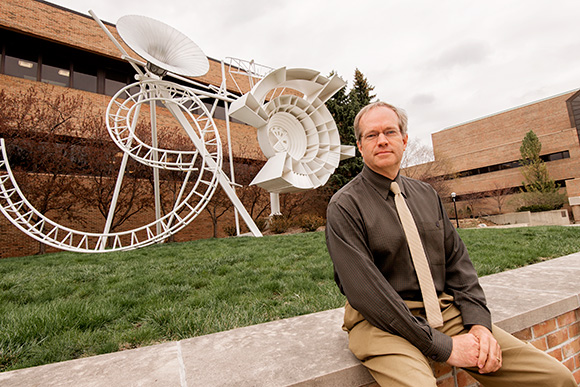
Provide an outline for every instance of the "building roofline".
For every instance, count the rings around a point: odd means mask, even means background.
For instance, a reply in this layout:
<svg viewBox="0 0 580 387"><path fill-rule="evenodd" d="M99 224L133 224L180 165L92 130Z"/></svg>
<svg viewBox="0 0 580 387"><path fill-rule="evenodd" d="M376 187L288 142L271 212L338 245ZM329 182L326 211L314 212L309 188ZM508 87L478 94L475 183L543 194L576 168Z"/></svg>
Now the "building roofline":
<svg viewBox="0 0 580 387"><path fill-rule="evenodd" d="M51 2L44 0L33 0L33 1L47 5L79 16L89 19L93 21L92 16L87 13L83 13ZM116 28L116 24L108 21L103 20L99 18L103 24ZM216 59L212 57L206 55L207 58L216 62L221 62L221 60ZM37 36L46 40L46 38L38 35L30 35L33 36ZM17 31L21 33L23 31ZM54 42L57 42L55 39ZM62 44L62 42L58 42L60 43ZM13 30L16 31L18 30ZM117 59L119 58L114 58Z"/></svg>
<svg viewBox="0 0 580 387"><path fill-rule="evenodd" d="M51 2L43 0L34 0L35 2L42 3L49 6L71 13L93 20L93 18L88 14L83 13ZM107 21L101 20L104 24L115 27L115 24Z"/></svg>
<svg viewBox="0 0 580 387"><path fill-rule="evenodd" d="M576 88L561 93L530 102L526 103L510 108L493 113L470 120L457 124L444 128L438 131L433 133L434 134L461 126L472 123L515 110L529 106L552 99L568 94L575 92L580 94L580 89Z"/></svg>
<svg viewBox="0 0 580 387"><path fill-rule="evenodd" d="M569 101L570 101L574 99L579 96L580 96L580 88L578 91L571 96L568 100Z"/></svg>

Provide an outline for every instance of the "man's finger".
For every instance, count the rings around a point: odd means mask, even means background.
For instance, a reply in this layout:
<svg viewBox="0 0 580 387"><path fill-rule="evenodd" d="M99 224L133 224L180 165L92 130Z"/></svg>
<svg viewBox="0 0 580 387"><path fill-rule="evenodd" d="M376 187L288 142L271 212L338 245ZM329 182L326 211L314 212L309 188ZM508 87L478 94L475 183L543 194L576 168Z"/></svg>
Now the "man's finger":
<svg viewBox="0 0 580 387"><path fill-rule="evenodd" d="M487 359L485 366L480 368L479 372L483 374L498 371L501 367L503 363L501 349L497 342L494 350L490 350Z"/></svg>
<svg viewBox="0 0 580 387"><path fill-rule="evenodd" d="M479 354L478 361L478 367L480 370L484 368L488 360L489 348L489 342L488 338L484 336L480 338Z"/></svg>

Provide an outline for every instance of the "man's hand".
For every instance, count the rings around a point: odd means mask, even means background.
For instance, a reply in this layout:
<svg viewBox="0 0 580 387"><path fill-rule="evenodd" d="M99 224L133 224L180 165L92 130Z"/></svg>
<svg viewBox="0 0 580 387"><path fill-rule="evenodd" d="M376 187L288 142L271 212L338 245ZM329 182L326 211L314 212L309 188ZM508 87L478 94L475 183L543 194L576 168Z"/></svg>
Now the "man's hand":
<svg viewBox="0 0 580 387"><path fill-rule="evenodd" d="M479 373L484 374L486 373L495 372L501 368L502 362L502 352L500 346L490 331L482 325L475 325L470 329L469 333L475 336L479 342L479 354L477 362L477 366L479 369Z"/></svg>
<svg viewBox="0 0 580 387"><path fill-rule="evenodd" d="M498 371L502 364L501 355L501 348L489 330L483 326L479 325L474 325L467 334L459 335L453 337L453 347L452 352L447 362L450 365L460 367L477 367L481 374Z"/></svg>
<svg viewBox="0 0 580 387"><path fill-rule="evenodd" d="M452 351L447 363L452 366L461 367L477 367L480 353L480 346L478 338L471 333L463 334L452 337L453 343Z"/></svg>

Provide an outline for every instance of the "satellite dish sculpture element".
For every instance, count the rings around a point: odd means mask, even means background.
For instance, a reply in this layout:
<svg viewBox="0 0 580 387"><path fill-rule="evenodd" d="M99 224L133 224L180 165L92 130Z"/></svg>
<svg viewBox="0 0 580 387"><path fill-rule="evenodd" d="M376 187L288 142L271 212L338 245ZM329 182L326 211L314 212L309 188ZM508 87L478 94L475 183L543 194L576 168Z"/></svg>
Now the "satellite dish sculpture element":
<svg viewBox="0 0 580 387"><path fill-rule="evenodd" d="M139 55L147 61L147 67L153 74L164 75L167 71L184 76L197 77L206 74L209 70L209 63L207 57L197 45L185 35L173 28L159 21L144 16L132 15L127 15L118 20L116 28L125 43Z"/></svg>
<svg viewBox="0 0 580 387"><path fill-rule="evenodd" d="M90 233L67 228L49 219L35 209L20 190L8 163L4 140L0 139L0 167L7 171L0 176L0 210L18 228L38 241L60 249L81 252L97 252L134 249L162 241L191 223L207 205L219 184L227 195L240 215L254 236L262 236L259 230L235 193L233 173L230 179L222 169L222 143L213 117L218 101L227 107L232 102L231 116L257 128L259 145L269 160L252 182L271 192L272 213L279 213L278 194L318 188L324 184L342 159L354 156L354 147L341 146L337 128L324 102L345 85L338 77L327 78L312 70L281 68L265 76L250 92L239 98L227 91L225 79L219 89L198 83L188 78L204 75L209 69L209 62L199 47L185 36L168 25L147 17L131 15L119 19L117 29L124 42L144 59L146 63L131 57L97 17L89 12L136 71L137 82L121 88L112 99L106 111L108 132L115 143L124 153L103 233ZM155 220L141 227L121 232L110 231L129 157L152 168L155 205ZM192 142L192 150L184 151L161 148L158 143L158 107L160 103L167 109ZM162 216L160 202L160 170L180 171L185 175L171 211ZM150 142L140 137L135 130L143 111L147 111L151 132ZM302 96L290 94L271 96L272 90L290 88L300 92ZM194 85L190 87L161 79L166 75ZM213 106L208 109L207 98L213 99ZM229 120L225 119L229 139Z"/></svg>

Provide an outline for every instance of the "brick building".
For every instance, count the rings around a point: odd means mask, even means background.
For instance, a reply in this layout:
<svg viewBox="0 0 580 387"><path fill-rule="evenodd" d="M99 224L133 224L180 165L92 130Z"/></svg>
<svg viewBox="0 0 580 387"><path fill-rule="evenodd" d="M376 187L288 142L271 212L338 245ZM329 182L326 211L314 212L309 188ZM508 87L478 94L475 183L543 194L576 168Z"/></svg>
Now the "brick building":
<svg viewBox="0 0 580 387"><path fill-rule="evenodd" d="M445 129L432 134L433 147L435 162L409 168L409 173L434 170L446 179L446 193L456 192L459 210L462 216L495 214L500 212L497 201L498 195L504 195L507 188L517 192L524 181L518 161L521 157L520 148L524 136L532 129L542 143L541 156L545 162L551 178L561 186L561 191L567 194L569 202L564 208L571 209L576 220L580 220L579 204L580 188L580 91L576 90L558 95ZM510 212L520 205L514 194L504 198L501 213ZM467 206L474 207L467 210Z"/></svg>
<svg viewBox="0 0 580 387"><path fill-rule="evenodd" d="M51 93L82 97L105 115L105 110L111 98L121 87L134 82L135 71L128 62L122 59L119 51L92 17L40 0L4 0L0 4L0 90L12 94L23 93L30 88L47 90ZM194 80L202 85L219 87L225 82L227 90L234 95L241 95L251 88L252 79L246 74L226 71L223 62L208 57L210 66L208 73ZM265 158L259 148L254 128L234 120L230 125L234 160L242 158L247 162L264 162ZM38 243L15 228L1 215L0 220L0 258L33 254L38 250ZM204 212L191 224L176 235L175 240L180 241L212 237L212 227L208 215ZM220 102L213 117L224 143L226 138L225 109L224 103ZM90 232L102 231L103 220L95 211L87 209L87 222ZM113 24L104 22L106 27L134 58L140 58L123 43ZM126 228L143 223L143 218L152 215L144 213L128 222ZM233 223L229 214L221 220L223 226ZM220 227L220 236L225 235Z"/></svg>

